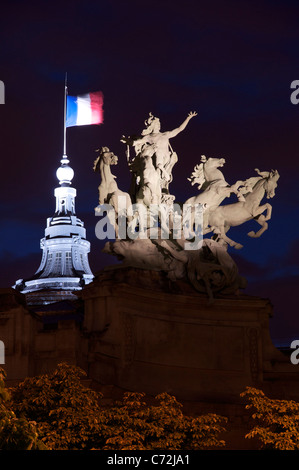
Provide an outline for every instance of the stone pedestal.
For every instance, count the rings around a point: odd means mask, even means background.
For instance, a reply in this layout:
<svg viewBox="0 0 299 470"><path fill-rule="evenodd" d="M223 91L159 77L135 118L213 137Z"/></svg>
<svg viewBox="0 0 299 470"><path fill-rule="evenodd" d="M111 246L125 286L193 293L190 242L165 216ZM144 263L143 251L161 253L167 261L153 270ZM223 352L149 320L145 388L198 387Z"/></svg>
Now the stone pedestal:
<svg viewBox="0 0 299 470"><path fill-rule="evenodd" d="M298 380L298 368L290 363L290 359L276 349L272 343L269 332L269 319L273 313L269 300L242 294L215 298L211 303L206 295L197 292L185 282L171 282L160 272L129 268L116 268L99 273L94 282L81 291L85 303L84 338L82 349L82 365L88 372L89 377L103 384L112 384L123 389L141 391L154 395L165 391L182 400L234 403L238 402L239 395L248 385L270 389L273 383L279 383L281 392L285 379Z"/></svg>

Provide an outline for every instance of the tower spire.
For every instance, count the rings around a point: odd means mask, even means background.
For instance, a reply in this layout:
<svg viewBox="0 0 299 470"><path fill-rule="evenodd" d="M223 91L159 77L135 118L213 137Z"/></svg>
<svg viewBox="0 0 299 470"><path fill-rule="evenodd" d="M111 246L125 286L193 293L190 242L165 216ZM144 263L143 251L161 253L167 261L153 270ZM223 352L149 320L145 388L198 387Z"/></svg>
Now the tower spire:
<svg viewBox="0 0 299 470"><path fill-rule="evenodd" d="M66 123L67 101L67 92L68 94L67 85L67 72L65 73L64 96L64 120L63 151L63 155L61 161L61 166L57 169L56 174L57 177L61 186L70 186L72 180L74 176L74 171L69 165L69 160L66 153Z"/></svg>
<svg viewBox="0 0 299 470"><path fill-rule="evenodd" d="M63 158L67 158L66 153L66 115L67 97L67 92L68 94L67 85L67 71L65 74L64 97L64 132L63 151Z"/></svg>

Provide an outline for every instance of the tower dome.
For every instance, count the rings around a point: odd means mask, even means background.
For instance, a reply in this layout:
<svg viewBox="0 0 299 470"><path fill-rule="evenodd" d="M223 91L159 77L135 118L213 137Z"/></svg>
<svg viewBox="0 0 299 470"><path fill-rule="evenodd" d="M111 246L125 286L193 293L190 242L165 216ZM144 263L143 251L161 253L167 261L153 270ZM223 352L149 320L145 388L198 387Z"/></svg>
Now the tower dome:
<svg viewBox="0 0 299 470"><path fill-rule="evenodd" d="M86 232L83 222L76 216L75 205L76 189L70 186L75 172L69 165L69 160L65 154L61 160L61 164L56 173L60 186L55 188L54 193L56 204L54 216L48 218L44 238L41 239L40 244L42 251L42 259L39 267L35 274L29 279L19 279L13 287L26 295L28 304L44 304L54 302L61 299L74 298L74 292L80 290L92 281L94 277L89 266L88 256L90 245L86 238Z"/></svg>

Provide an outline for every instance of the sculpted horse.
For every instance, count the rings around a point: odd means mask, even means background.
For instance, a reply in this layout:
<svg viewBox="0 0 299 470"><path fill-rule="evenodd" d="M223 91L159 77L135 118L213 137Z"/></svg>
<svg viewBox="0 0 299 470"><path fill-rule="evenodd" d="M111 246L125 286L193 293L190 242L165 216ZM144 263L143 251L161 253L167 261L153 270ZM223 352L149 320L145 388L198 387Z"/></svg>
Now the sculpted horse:
<svg viewBox="0 0 299 470"><path fill-rule="evenodd" d="M252 191L244 195L244 201L239 201L235 203L217 207L210 215L209 220L210 228L206 229L205 233L213 232L218 235L218 239L227 243L237 249L242 248L242 245L228 238L226 234L230 227L240 225L254 218L257 223L261 225L261 229L256 232L252 231L248 233L248 236L256 238L261 236L268 227L267 221L271 219L272 207L269 203L260 204L265 194L268 199L275 197L275 190L277 186L277 182L280 176L277 170L272 170L269 172L261 172L256 169L259 176L251 178L245 182L247 186L252 187ZM262 214L266 211L266 215Z"/></svg>
<svg viewBox="0 0 299 470"><path fill-rule="evenodd" d="M218 168L224 166L225 162L225 158L206 158L206 156L202 155L200 164L195 166L194 170L190 178L188 178L192 185L198 184L198 189L203 191L198 195L187 200L186 203L201 203L206 197L209 197L206 189L211 190L219 196L220 202L218 202L216 199L212 206L218 205L226 197L227 197L232 193L239 195L238 188L245 183L242 181L238 181L233 185L231 186L227 183L223 174Z"/></svg>
<svg viewBox="0 0 299 470"><path fill-rule="evenodd" d="M204 210L203 219L203 228L204 232L208 228L210 215L221 203L224 199L234 193L241 199L243 198L242 194L239 190L240 186L244 185L244 181L237 181L234 185L230 186L226 181L222 172L218 168L223 166L226 163L224 158L207 158L203 155L201 158L201 163L194 168L191 178L188 178L192 185L198 184L198 189L203 190L197 195L192 197L185 201L186 205L194 206L198 204L202 205Z"/></svg>
<svg viewBox="0 0 299 470"><path fill-rule="evenodd" d="M118 157L114 153L110 151L108 147L103 147L98 151L99 155L94 162L93 170L100 173L101 177L101 182L98 188L99 192L99 205L108 204L114 207L115 212L115 216L113 221L111 218L111 222L114 227L117 235L118 232L116 220L120 214L119 207L119 197L121 196L125 198L125 210L131 205L131 199L128 193L124 192L118 188L118 186L115 180L117 178L111 172L111 166L118 164Z"/></svg>

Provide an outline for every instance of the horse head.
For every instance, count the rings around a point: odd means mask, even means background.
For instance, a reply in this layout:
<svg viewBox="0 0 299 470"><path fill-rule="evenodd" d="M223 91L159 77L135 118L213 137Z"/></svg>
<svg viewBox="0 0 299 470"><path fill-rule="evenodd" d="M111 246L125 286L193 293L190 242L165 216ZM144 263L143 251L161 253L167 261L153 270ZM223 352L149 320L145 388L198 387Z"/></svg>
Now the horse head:
<svg viewBox="0 0 299 470"><path fill-rule="evenodd" d="M214 168L218 168L219 166L223 166L225 163L225 158L216 158L210 157L207 159L208 158L204 155L202 155L200 161L207 167Z"/></svg>
<svg viewBox="0 0 299 470"><path fill-rule="evenodd" d="M97 158L94 162L94 166L93 167L94 171L99 171L99 165L102 160L105 165L116 165L118 162L118 158L114 153L110 151L108 147L102 147L99 149L95 151L99 154Z"/></svg>
<svg viewBox="0 0 299 470"><path fill-rule="evenodd" d="M214 168L223 167L226 162L224 158L218 158L210 157L207 159L205 155L202 155L201 157L201 161L204 165L206 169L210 169Z"/></svg>
<svg viewBox="0 0 299 470"><path fill-rule="evenodd" d="M271 172L269 172L269 176L266 179L265 189L266 193L266 197L269 199L274 197L275 195L275 190L277 186L277 182L280 176L277 170L271 170Z"/></svg>
<svg viewBox="0 0 299 470"><path fill-rule="evenodd" d="M221 167L225 164L225 158L215 158L209 157L208 160L205 155L201 155L201 163L195 166L190 178L188 178L192 185L197 184L199 191L205 183L211 181L219 179L224 179L223 174L216 168Z"/></svg>

